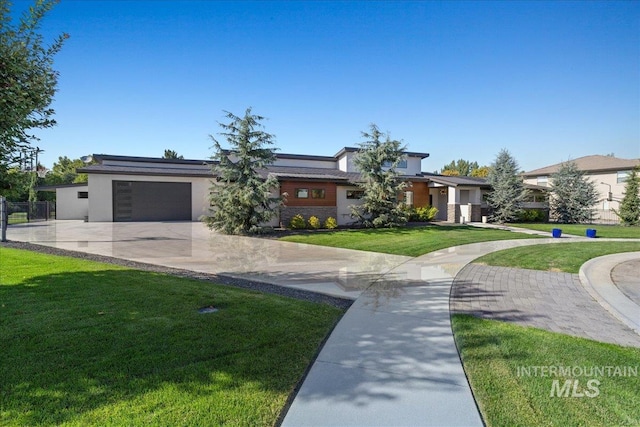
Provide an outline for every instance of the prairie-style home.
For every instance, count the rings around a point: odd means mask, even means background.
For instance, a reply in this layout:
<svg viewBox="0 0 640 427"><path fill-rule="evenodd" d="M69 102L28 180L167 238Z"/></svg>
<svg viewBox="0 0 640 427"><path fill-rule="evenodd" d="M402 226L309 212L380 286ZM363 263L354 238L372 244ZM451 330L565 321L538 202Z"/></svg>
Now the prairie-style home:
<svg viewBox="0 0 640 427"><path fill-rule="evenodd" d="M197 220L209 212L209 193L214 180L211 161L152 158L109 155L93 155L99 164L83 167L77 171L88 174L88 184L81 186L63 186L57 188L57 219L85 219L89 221L164 221ZM333 216L341 226L353 223L350 206L359 204L362 193L357 185L362 178L353 161L357 148L345 147L332 156L321 156L278 153L275 163L260 172L263 177L271 175L277 178L279 185L273 192L286 195L286 203L271 225L287 225L294 215L301 214L306 218L315 215L322 221ZM482 192L489 188L483 179L467 177L450 177L422 172L422 161L429 157L427 153L405 152L397 170L409 185L402 197L408 205L417 206L433 205L440 210L436 219L452 222L481 221Z"/></svg>

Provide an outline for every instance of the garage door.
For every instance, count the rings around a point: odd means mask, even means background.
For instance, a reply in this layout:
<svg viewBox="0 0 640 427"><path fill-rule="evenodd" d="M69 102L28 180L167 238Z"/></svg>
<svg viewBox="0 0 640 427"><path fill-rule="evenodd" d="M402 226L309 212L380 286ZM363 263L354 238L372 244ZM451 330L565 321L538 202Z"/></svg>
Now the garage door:
<svg viewBox="0 0 640 427"><path fill-rule="evenodd" d="M113 215L114 221L175 221L192 219L191 204L191 183L163 182L117 181L113 181Z"/></svg>

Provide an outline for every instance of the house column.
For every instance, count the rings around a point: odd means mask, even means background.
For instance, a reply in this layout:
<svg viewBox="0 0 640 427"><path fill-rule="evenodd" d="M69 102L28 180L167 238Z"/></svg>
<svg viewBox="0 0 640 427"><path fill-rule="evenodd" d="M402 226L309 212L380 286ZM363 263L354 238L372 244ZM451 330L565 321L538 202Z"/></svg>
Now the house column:
<svg viewBox="0 0 640 427"><path fill-rule="evenodd" d="M448 189L447 219L447 222L455 223L459 222L460 218L460 200L459 191L454 186L449 186Z"/></svg>
<svg viewBox="0 0 640 427"><path fill-rule="evenodd" d="M470 196L470 205L469 207L470 221L475 222L481 222L482 218L481 207L482 200L482 196L481 189L477 188L472 190Z"/></svg>

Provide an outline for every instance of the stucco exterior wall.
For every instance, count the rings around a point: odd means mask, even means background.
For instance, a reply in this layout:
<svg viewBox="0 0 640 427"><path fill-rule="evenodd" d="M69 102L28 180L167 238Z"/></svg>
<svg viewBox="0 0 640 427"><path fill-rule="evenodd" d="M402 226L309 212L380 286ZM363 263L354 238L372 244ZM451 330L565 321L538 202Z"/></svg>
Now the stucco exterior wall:
<svg viewBox="0 0 640 427"><path fill-rule="evenodd" d="M320 168L325 168L334 169L338 166L335 161L327 160L316 160L294 159L284 159L278 158L274 163L274 165L279 166L303 167Z"/></svg>
<svg viewBox="0 0 640 427"><path fill-rule="evenodd" d="M353 186L337 186L336 207L337 209L336 214L336 218L338 225L347 225L354 222L354 220L351 216L351 205L361 205L363 200L357 199L347 199L347 190L353 190L357 191L360 188Z"/></svg>
<svg viewBox="0 0 640 427"><path fill-rule="evenodd" d="M78 198L78 192L88 192L89 187L88 186L80 186L57 188L56 191L56 219L63 220L79 220L83 219L88 215L89 205L89 198Z"/></svg>
<svg viewBox="0 0 640 427"><path fill-rule="evenodd" d="M102 174L89 174L88 189L91 202L88 206L88 214L90 222L109 222L113 221L113 196L112 191L113 181L134 181L157 182L190 182L192 193L192 221L198 221L201 215L207 213L209 204L208 200L209 188L211 185L210 178L153 176Z"/></svg>

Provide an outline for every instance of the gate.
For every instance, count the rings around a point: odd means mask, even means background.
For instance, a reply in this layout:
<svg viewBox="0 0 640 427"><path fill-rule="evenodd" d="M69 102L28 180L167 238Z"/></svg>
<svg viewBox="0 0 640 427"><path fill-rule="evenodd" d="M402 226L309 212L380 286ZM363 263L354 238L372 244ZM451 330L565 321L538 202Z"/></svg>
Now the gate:
<svg viewBox="0 0 640 427"><path fill-rule="evenodd" d="M41 221L45 221L56 218L56 207L55 202L43 201L38 202L7 202L8 214L8 225L21 223Z"/></svg>

